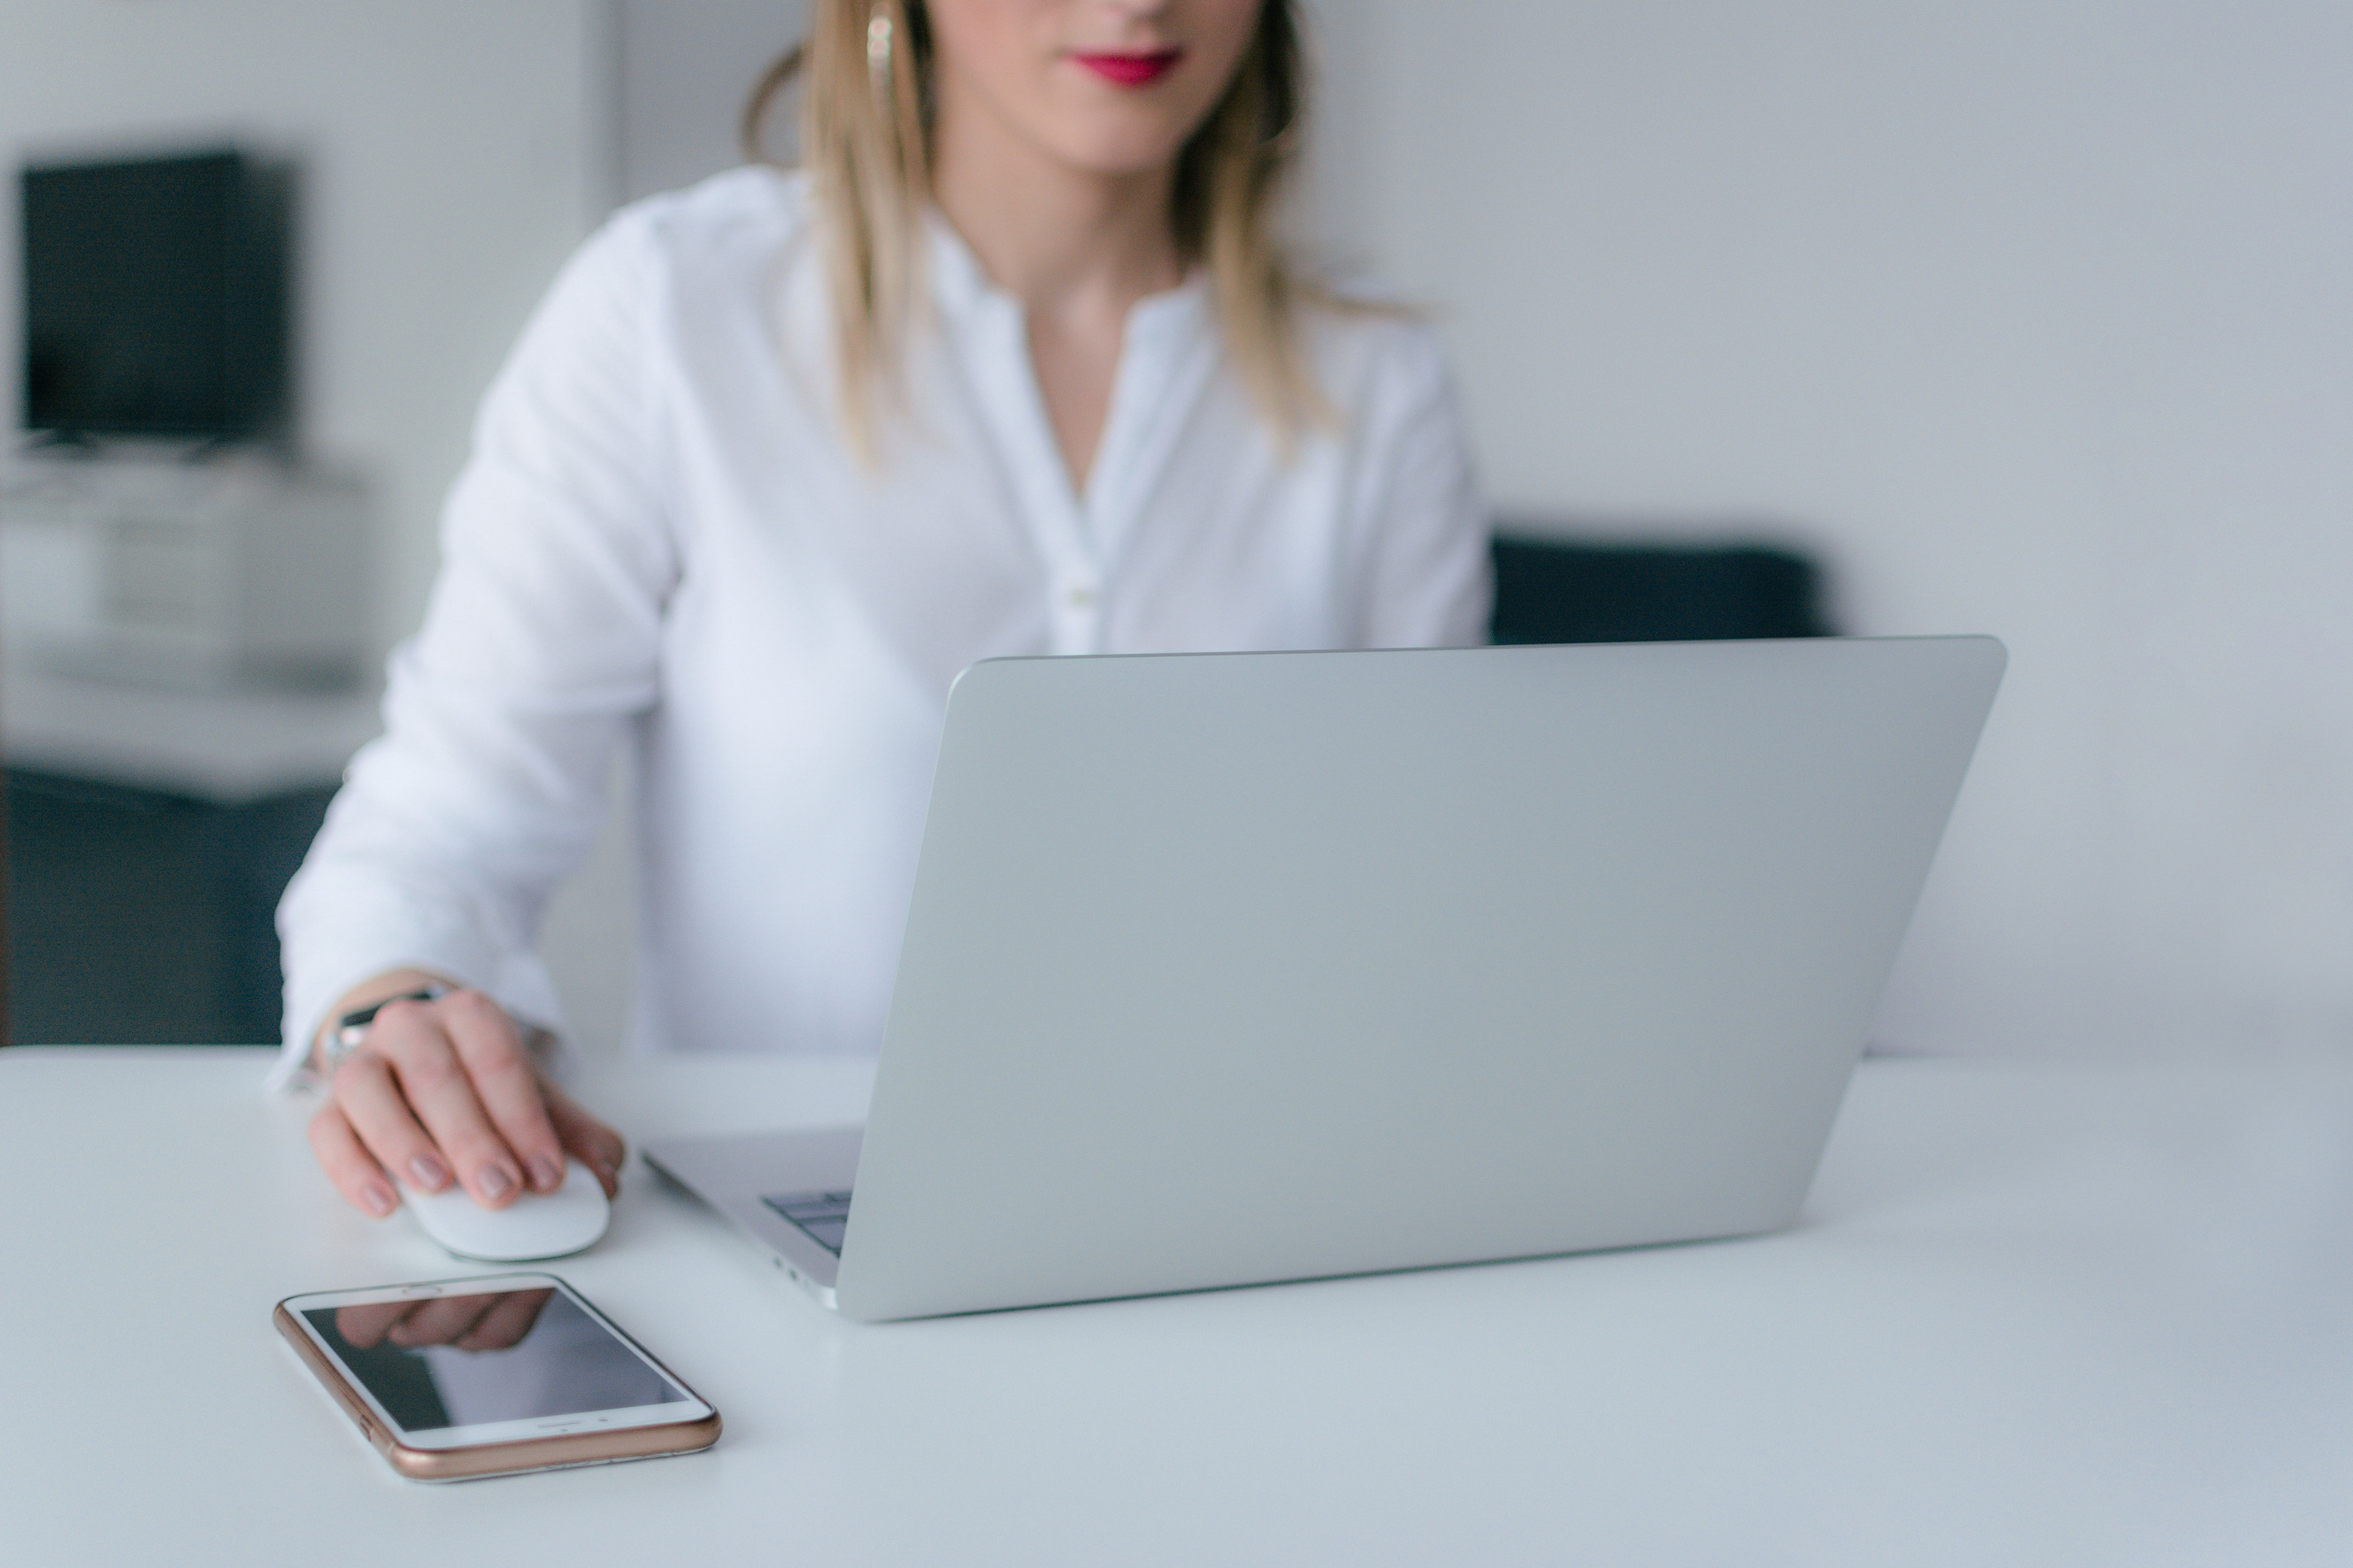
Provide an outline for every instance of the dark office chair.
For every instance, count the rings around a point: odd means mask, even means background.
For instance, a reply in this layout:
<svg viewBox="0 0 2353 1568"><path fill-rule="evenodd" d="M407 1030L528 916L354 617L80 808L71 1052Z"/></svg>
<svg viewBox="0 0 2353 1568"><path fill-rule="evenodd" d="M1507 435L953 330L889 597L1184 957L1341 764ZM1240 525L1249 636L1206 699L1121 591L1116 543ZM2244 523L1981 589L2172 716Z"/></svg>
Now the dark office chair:
<svg viewBox="0 0 2353 1568"><path fill-rule="evenodd" d="M1556 536L1505 523L1492 542L1496 593L1490 633L1497 644L1525 644L1796 637L1831 635L1823 573L1812 560L1782 547L1760 544L1692 545L1603 542Z"/></svg>

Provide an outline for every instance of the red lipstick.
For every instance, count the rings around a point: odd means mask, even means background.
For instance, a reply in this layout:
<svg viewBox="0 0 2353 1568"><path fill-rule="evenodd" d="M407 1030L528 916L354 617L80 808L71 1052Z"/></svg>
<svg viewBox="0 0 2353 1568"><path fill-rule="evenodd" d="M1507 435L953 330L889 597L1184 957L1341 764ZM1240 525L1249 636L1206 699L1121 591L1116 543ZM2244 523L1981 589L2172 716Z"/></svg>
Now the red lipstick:
<svg viewBox="0 0 2353 1568"><path fill-rule="evenodd" d="M1181 57L1181 49L1169 48L1154 52L1138 54L1116 54L1074 53L1070 57L1077 63L1095 72L1115 85L1125 88L1143 87L1159 79L1174 68Z"/></svg>

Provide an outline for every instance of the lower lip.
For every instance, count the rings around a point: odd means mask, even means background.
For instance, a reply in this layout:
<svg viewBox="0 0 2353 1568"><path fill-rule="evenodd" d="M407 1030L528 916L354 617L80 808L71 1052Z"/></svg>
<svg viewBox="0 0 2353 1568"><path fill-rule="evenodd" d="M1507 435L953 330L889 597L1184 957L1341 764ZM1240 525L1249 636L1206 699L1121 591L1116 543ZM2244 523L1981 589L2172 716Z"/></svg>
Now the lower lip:
<svg viewBox="0 0 2353 1568"><path fill-rule="evenodd" d="M1080 54L1071 57L1076 62L1117 86L1124 88L1136 88L1149 85L1172 70L1180 58L1181 51L1170 50L1148 55L1100 55Z"/></svg>

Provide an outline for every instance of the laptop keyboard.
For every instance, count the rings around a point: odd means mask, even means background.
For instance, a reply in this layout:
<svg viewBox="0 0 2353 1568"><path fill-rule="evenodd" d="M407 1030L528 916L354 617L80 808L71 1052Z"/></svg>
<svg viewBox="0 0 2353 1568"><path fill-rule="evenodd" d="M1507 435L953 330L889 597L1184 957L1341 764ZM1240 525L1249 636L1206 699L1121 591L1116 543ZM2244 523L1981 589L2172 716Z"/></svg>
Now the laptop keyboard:
<svg viewBox="0 0 2353 1568"><path fill-rule="evenodd" d="M828 1192L763 1195L761 1201L834 1256L839 1257L851 1196L849 1190Z"/></svg>

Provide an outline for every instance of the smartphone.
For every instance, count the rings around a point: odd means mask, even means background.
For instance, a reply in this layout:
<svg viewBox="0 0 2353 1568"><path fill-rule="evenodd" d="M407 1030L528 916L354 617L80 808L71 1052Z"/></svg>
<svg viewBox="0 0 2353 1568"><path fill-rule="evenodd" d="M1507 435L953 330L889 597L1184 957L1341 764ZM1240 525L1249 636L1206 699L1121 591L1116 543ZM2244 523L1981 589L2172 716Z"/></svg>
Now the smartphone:
<svg viewBox="0 0 2353 1568"><path fill-rule="evenodd" d="M445 1481L692 1452L713 1445L722 1431L720 1415L561 1279L541 1272L298 1295L279 1302L273 1319L281 1334L396 1472L413 1480Z"/></svg>

